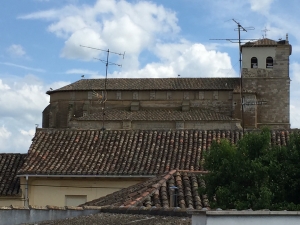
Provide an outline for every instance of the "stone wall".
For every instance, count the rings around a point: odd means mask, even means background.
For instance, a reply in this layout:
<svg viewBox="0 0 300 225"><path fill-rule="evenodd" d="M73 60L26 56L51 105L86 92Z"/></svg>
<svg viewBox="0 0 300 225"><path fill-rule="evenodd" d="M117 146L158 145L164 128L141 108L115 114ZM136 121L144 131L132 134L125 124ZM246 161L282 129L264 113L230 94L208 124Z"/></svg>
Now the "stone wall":
<svg viewBox="0 0 300 225"><path fill-rule="evenodd" d="M129 129L138 130L140 129L153 130L180 129L189 129L212 130L224 130L241 129L239 121L234 120L232 121L116 121L104 122L104 123L104 128L108 130L131 130ZM103 126L103 121L70 121L70 128L74 129L78 128L83 129L101 129Z"/></svg>
<svg viewBox="0 0 300 225"><path fill-rule="evenodd" d="M290 111L290 81L289 77L281 77L275 76L273 71L271 71L264 69L243 69L243 88L246 93L249 92L256 95L257 119L257 127L266 126L274 129L276 127L283 129L290 129L290 120L289 115ZM245 107L245 112L247 111L247 107ZM248 96L245 93L244 96Z"/></svg>
<svg viewBox="0 0 300 225"><path fill-rule="evenodd" d="M31 206L30 208L20 207L16 207L13 206L9 207L0 207L0 225L8 225L36 223L41 221L50 220L55 220L75 217L83 215L87 215L99 213L101 209L100 207L54 207L56 206L37 207Z"/></svg>
<svg viewBox="0 0 300 225"><path fill-rule="evenodd" d="M232 91L136 91L132 92L128 91L111 91L107 93L108 99L105 103L105 107L107 110L112 109L120 109L133 110L148 109L167 108L181 110L188 110L191 108L199 108L213 111L232 117ZM102 121L96 122L87 121L83 123L72 122L72 118L77 118L87 114L99 113L102 109L103 105L100 100L93 97L93 93L89 91L79 91L67 93L65 92L51 94L50 105L43 111L43 128L65 128L69 127L74 128L78 127L83 128L97 128L102 127ZM131 126L132 129L145 129L144 125L150 129L161 128L175 129L177 127L172 123L167 122L163 125L157 124L152 128L153 122L148 123L140 121ZM122 121L121 122L110 121L109 125L110 129L122 129ZM131 105L135 102L136 106Z"/></svg>

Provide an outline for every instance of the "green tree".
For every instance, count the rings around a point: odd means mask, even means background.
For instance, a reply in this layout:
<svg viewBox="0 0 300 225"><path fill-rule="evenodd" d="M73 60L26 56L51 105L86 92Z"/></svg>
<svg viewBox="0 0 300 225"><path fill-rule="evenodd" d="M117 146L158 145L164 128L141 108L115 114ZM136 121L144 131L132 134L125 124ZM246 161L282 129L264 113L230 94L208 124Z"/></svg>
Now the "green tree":
<svg viewBox="0 0 300 225"><path fill-rule="evenodd" d="M238 209L263 209L267 208L273 210L279 209L296 210L300 209L300 138L300 134L292 134L287 146L272 146L270 143L271 138L269 129L264 129L260 132L254 132L246 134L236 145L232 145L228 140L224 139L219 142L213 142L212 146L205 156L204 168L211 172L203 177L206 183L206 190L201 190L202 194L207 194L212 208L219 207L225 209L229 209L233 208Z"/></svg>

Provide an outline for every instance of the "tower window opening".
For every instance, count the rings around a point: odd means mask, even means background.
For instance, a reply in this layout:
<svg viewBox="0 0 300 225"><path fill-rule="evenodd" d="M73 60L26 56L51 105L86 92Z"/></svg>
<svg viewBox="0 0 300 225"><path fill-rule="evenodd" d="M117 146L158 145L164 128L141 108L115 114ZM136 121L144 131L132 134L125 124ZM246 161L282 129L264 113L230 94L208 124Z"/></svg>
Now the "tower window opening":
<svg viewBox="0 0 300 225"><path fill-rule="evenodd" d="M273 68L273 58L269 56L269 57L266 58L266 68Z"/></svg>
<svg viewBox="0 0 300 225"><path fill-rule="evenodd" d="M258 62L256 57L252 57L251 60L251 68L257 68L258 66Z"/></svg>

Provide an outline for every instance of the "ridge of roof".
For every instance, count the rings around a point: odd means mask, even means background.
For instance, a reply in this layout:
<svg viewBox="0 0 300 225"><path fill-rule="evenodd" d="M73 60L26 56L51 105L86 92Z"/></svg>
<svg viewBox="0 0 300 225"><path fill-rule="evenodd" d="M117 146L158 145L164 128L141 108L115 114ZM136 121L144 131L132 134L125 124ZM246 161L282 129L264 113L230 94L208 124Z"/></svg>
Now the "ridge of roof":
<svg viewBox="0 0 300 225"><path fill-rule="evenodd" d="M137 111L133 111L125 109L110 109L105 111L105 121L118 120L126 120L137 121L142 120L142 121L146 120L151 121L172 121L176 120L191 121L197 120L198 121L226 121L230 120L231 121L235 120L239 121L239 119L235 119L226 115L210 110L202 109L191 109L187 111L178 110L174 109L142 109ZM103 113L101 112L91 114L87 114L81 117L76 118L72 118L72 120L86 121L103 120Z"/></svg>
<svg viewBox="0 0 300 225"><path fill-rule="evenodd" d="M260 39L256 41L250 42L245 43L245 44L241 46L244 47L250 47L267 46L277 46L279 44L286 44L281 41L282 42L278 42L268 38L262 38L264 39Z"/></svg>
<svg viewBox="0 0 300 225"><path fill-rule="evenodd" d="M238 86L240 78L235 77L211 78L203 77L205 78L111 78L107 79L106 86L106 90L194 90L198 89L203 90L231 90ZM105 84L105 79L82 79L75 82L55 90L48 91L45 93L50 94L62 91L81 91L94 90L99 91L104 90Z"/></svg>

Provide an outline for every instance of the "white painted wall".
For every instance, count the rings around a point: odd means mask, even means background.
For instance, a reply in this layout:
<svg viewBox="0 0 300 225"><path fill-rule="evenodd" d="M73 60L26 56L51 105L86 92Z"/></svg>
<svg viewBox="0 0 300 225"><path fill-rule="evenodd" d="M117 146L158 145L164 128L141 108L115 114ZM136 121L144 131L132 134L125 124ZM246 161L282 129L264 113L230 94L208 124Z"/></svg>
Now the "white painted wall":
<svg viewBox="0 0 300 225"><path fill-rule="evenodd" d="M270 56L273 58L273 62L275 59L276 47L244 47L242 50L242 68L251 68L251 59L252 57L256 57L258 60L258 68L266 69L266 59L269 55Z"/></svg>
<svg viewBox="0 0 300 225"><path fill-rule="evenodd" d="M66 198L66 196L86 196L86 201L90 201L114 192L126 187L130 186L150 178L125 178L119 177L111 178L107 177L99 178L86 178L83 176L80 178L47 177L29 177L28 184L28 189L29 205L43 206L50 205L58 206L62 207L68 204L70 207L70 202L67 203ZM21 187L23 195L26 192L25 187L25 178L21 177ZM77 206L77 203L74 199L73 203Z"/></svg>
<svg viewBox="0 0 300 225"><path fill-rule="evenodd" d="M195 213L191 212L192 216L192 225L241 225L281 225L285 224L292 225L300 225L300 211L203 211L201 212L197 212Z"/></svg>

